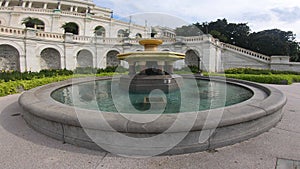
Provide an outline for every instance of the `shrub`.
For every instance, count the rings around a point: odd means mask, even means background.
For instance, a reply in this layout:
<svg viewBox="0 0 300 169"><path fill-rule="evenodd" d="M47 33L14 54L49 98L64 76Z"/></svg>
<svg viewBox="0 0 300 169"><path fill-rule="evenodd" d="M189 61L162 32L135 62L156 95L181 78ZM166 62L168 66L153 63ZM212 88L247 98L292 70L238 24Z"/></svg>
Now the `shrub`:
<svg viewBox="0 0 300 169"><path fill-rule="evenodd" d="M228 74L249 74L260 75L277 74L285 74L296 75L300 75L300 72L286 71L269 70L267 69L260 69L244 68L233 68L225 70L225 73Z"/></svg>
<svg viewBox="0 0 300 169"><path fill-rule="evenodd" d="M64 69L62 70L42 70L39 72L24 72L22 73L18 71L6 71L0 72L0 78L2 82L16 81L19 80L29 80L46 77L64 76L68 76L73 74L73 72L69 70Z"/></svg>
<svg viewBox="0 0 300 169"><path fill-rule="evenodd" d="M75 74L96 74L97 73L97 69L96 68L88 67L77 67L74 71Z"/></svg>

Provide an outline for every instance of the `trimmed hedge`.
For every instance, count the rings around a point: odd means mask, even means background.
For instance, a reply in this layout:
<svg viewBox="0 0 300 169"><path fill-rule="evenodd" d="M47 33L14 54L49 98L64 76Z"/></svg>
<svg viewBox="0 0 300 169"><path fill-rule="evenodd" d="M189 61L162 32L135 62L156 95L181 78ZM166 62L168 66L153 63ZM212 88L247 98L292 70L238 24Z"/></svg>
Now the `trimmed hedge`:
<svg viewBox="0 0 300 169"><path fill-rule="evenodd" d="M226 76L227 78L231 78L244 80L261 83L272 84L282 84L284 85L291 84L294 82L300 82L300 76L298 75L277 74L263 75L244 74L210 74L206 73L203 75L208 76Z"/></svg>
<svg viewBox="0 0 300 169"><path fill-rule="evenodd" d="M62 70L42 70L39 72L23 72L23 73L16 71L4 71L0 72L0 82L5 82L21 80L29 80L42 78L49 77L64 76L68 76L73 75L73 72L69 70L64 69Z"/></svg>
<svg viewBox="0 0 300 169"><path fill-rule="evenodd" d="M108 67L104 69L99 69L88 67L80 67L75 69L74 72L76 74L93 74L110 73L115 72L119 73L123 73L129 71L125 68L120 66L114 66L112 67Z"/></svg>
<svg viewBox="0 0 300 169"><path fill-rule="evenodd" d="M295 75L300 75L300 72L286 71L269 70L267 69L260 69L244 68L233 68L225 70L225 74L246 74L261 75L278 74Z"/></svg>
<svg viewBox="0 0 300 169"><path fill-rule="evenodd" d="M12 81L8 82L0 83L0 96L4 96L21 92L24 90L28 90L36 87L44 85L49 83L56 82L72 78L74 76L59 76L57 77L50 77L38 79L26 80L22 80Z"/></svg>
<svg viewBox="0 0 300 169"><path fill-rule="evenodd" d="M0 83L0 97L9 95L19 93L25 90L29 90L33 88L51 83L65 80L73 78L84 77L88 77L91 75L71 75L69 76L64 76L50 77L46 77L38 79L26 80L22 80L12 81ZM103 73L102 74L98 74L95 76L112 76L116 73Z"/></svg>

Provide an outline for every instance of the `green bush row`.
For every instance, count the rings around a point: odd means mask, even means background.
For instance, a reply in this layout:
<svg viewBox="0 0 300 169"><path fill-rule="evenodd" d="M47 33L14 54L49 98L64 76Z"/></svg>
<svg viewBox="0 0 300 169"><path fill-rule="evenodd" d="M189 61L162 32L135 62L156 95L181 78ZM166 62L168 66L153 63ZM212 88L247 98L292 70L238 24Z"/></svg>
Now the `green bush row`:
<svg viewBox="0 0 300 169"><path fill-rule="evenodd" d="M0 96L4 96L21 92L24 90L28 90L36 87L44 85L49 83L56 82L72 78L74 76L59 76L57 77L49 77L38 79L26 80L22 80L12 81L8 82L0 83Z"/></svg>
<svg viewBox="0 0 300 169"><path fill-rule="evenodd" d="M29 80L41 78L47 77L64 76L68 76L73 74L73 72L69 70L64 69L62 70L42 70L39 72L22 72L22 73L18 71L4 71L0 72L0 82L4 82L22 80Z"/></svg>
<svg viewBox="0 0 300 169"><path fill-rule="evenodd" d="M18 71L4 71L0 72L0 83L3 82L15 81L20 80L29 80L38 79L46 77L68 76L75 74L93 74L110 73L114 72L123 73L127 71L128 70L122 67L108 67L104 69L99 69L87 67L83 68L77 68L73 71L68 70L64 69L60 70L42 70L39 72L22 72L22 73Z"/></svg>
<svg viewBox="0 0 300 169"><path fill-rule="evenodd" d="M196 73L199 71L199 70L197 66L187 66L189 67L185 67L181 69L174 69L175 72L186 72L191 73L189 72Z"/></svg>
<svg viewBox="0 0 300 169"><path fill-rule="evenodd" d="M9 95L19 93L25 90L29 90L33 88L51 83L65 80L73 78L83 77L87 77L91 75L70 75L68 76L64 76L50 77L46 77L38 79L26 80L22 80L12 81L0 83L0 97ZM103 73L99 74L96 74L96 76L112 76L115 74L113 73Z"/></svg>
<svg viewBox="0 0 300 169"><path fill-rule="evenodd" d="M277 74L281 74L296 75L300 75L300 72L288 71L281 71L275 70L261 69L245 68L233 68L225 70L225 74L247 74L262 75Z"/></svg>
<svg viewBox="0 0 300 169"><path fill-rule="evenodd" d="M80 67L75 69L74 72L76 74L93 74L110 73L115 72L119 73L123 73L129 70L121 66L110 66L112 67L107 67L104 69L100 68L102 69L93 68L89 67Z"/></svg>
<svg viewBox="0 0 300 169"><path fill-rule="evenodd" d="M244 80L261 83L272 84L282 84L286 85L287 84L291 84L294 82L300 82L300 76L298 75L292 75L278 74L264 75L260 75L242 74L207 74L207 73L204 75L209 76L226 76L227 78L231 78Z"/></svg>

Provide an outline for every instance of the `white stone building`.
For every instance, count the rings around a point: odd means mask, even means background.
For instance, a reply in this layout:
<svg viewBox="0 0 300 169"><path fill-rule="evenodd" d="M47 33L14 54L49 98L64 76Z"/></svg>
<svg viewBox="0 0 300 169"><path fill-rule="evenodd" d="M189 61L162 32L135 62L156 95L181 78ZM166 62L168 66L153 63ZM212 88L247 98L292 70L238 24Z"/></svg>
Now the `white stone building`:
<svg viewBox="0 0 300 169"><path fill-rule="evenodd" d="M96 6L92 0L49 0L45 1L41 0L0 0L0 70L39 71L43 69L68 69L73 70L77 67L87 67L104 68L108 66L118 65L127 66L125 62L120 63L116 58L117 54L125 52L142 50L142 46L138 45L139 38L149 38L150 34L150 28L143 26L116 20L112 16L112 10ZM163 51L172 51L186 53L186 60L179 61L175 63L174 67L179 69L188 65L200 66L204 70L212 72L221 72L225 69L233 67L250 67L300 71L300 64L289 62L287 57L282 56L270 57L231 45L220 42L209 35L201 35L193 37L176 37L172 29L157 26L155 29L158 30L158 37L163 39L164 43L159 49ZM34 25L34 28L26 28L22 22L28 17L40 19L41 23ZM70 33L66 33L62 26L67 23L71 23L77 26L74 34Z"/></svg>

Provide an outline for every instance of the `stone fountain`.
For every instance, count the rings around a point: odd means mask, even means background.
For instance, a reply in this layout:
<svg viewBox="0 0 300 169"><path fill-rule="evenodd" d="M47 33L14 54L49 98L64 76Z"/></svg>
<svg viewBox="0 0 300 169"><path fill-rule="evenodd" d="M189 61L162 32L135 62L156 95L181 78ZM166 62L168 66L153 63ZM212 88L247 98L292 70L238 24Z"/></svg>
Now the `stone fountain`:
<svg viewBox="0 0 300 169"><path fill-rule="evenodd" d="M177 90L182 86L182 77L173 73L173 65L175 61L185 58L185 54L166 51L158 51L157 47L163 43L163 41L158 39L146 39L139 42L139 43L144 46L144 51L139 52L135 52L120 54L118 55L118 59L126 61L129 63L129 74L121 77L120 82L120 87L124 89L129 89L130 92L139 93L146 93L150 92L155 89L159 89L167 93L172 91Z"/></svg>

